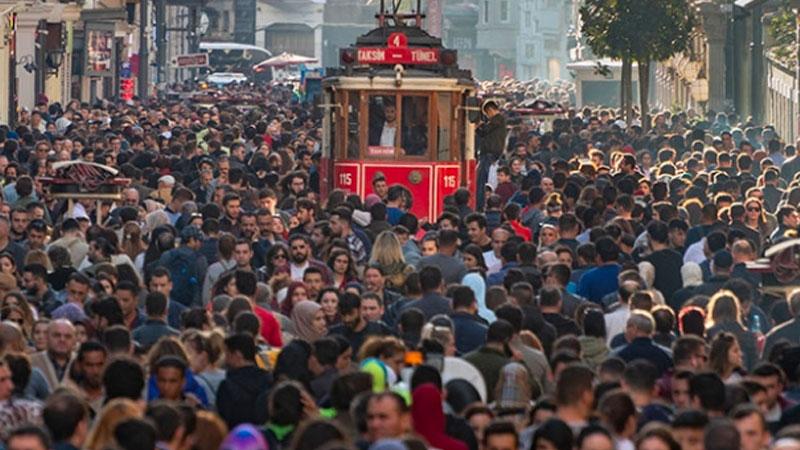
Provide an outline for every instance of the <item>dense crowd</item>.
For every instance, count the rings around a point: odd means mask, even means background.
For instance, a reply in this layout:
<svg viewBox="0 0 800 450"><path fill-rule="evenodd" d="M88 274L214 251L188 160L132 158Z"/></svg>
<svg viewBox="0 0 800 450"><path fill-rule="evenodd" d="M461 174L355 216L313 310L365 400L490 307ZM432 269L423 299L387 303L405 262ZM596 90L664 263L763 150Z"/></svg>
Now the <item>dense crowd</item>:
<svg viewBox="0 0 800 450"><path fill-rule="evenodd" d="M771 128L728 114L656 114L647 130L638 119L629 125L609 109L570 110L546 132L507 111L497 99L484 104L485 121L478 127L479 193L463 188L444 200L444 212L434 220L421 220L408 212L415 200L407 188L376 177L366 198L336 190L320 197L321 113L283 86L251 89L264 99L255 108L224 102L208 105L178 99L61 105L42 99L33 111L21 110L16 127L0 127L2 194L0 226L0 439L8 450L84 449L91 450L441 449L446 450L731 450L800 449L800 293L790 285L798 271L793 252L772 270L753 270L753 262L772 246L797 236L800 155ZM48 194L42 179L57 176L58 162L77 160L109 165L131 180L119 202L63 199ZM509 90L508 106L525 99Z"/></svg>

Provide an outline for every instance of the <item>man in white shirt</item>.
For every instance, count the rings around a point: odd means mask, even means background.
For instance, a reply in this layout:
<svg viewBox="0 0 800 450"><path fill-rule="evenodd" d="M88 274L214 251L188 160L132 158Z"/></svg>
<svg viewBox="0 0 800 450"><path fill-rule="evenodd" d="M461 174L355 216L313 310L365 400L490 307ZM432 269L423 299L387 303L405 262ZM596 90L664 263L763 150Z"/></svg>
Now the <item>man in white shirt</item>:
<svg viewBox="0 0 800 450"><path fill-rule="evenodd" d="M394 147L396 142L395 138L397 133L397 120L396 107L393 105L386 105L384 111L385 121L382 126L382 130L379 145L382 147Z"/></svg>

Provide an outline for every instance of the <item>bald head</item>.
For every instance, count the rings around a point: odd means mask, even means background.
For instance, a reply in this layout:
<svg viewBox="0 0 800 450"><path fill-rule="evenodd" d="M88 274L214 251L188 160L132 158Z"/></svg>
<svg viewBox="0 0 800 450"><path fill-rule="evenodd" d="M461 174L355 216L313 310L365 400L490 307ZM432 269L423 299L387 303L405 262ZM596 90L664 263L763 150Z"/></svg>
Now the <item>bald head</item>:
<svg viewBox="0 0 800 450"><path fill-rule="evenodd" d="M47 346L48 352L57 357L68 358L75 346L76 340L76 331L72 323L64 319L58 319L53 321L48 325Z"/></svg>

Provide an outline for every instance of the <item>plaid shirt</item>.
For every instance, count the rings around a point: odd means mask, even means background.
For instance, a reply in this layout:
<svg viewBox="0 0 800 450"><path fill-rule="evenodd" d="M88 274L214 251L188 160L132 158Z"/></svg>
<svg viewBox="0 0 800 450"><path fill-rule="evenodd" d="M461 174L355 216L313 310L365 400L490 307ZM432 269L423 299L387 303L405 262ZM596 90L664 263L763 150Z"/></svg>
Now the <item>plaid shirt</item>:
<svg viewBox="0 0 800 450"><path fill-rule="evenodd" d="M0 403L0 440L6 440L10 431L16 427L25 424L32 424L36 425L41 423L41 416L43 407L40 402L21 399L10 399Z"/></svg>

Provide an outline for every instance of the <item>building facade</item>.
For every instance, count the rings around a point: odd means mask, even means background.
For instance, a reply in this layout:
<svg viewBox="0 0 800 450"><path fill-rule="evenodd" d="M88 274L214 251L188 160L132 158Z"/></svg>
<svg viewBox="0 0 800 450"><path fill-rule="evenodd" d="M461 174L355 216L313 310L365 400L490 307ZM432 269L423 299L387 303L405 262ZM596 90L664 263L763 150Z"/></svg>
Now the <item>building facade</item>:
<svg viewBox="0 0 800 450"><path fill-rule="evenodd" d="M567 77L566 65L568 61L567 37L570 31L572 3L561 0L478 0L479 19L477 26L477 48L486 50L487 54L479 65L478 74L481 79L510 77L520 79L529 79L536 78L554 80Z"/></svg>

